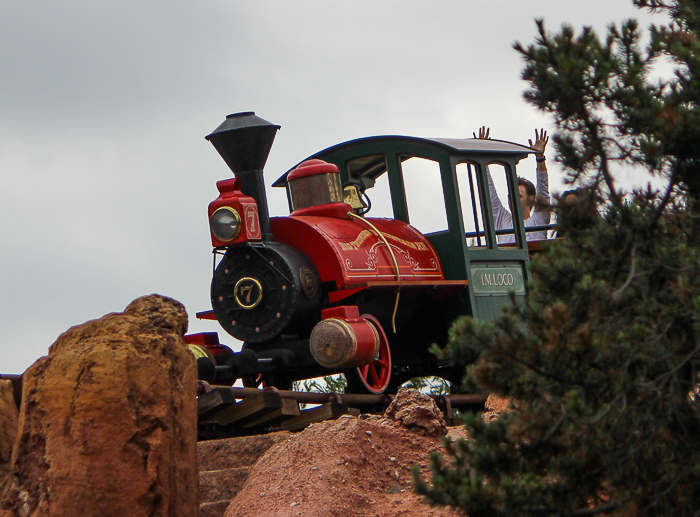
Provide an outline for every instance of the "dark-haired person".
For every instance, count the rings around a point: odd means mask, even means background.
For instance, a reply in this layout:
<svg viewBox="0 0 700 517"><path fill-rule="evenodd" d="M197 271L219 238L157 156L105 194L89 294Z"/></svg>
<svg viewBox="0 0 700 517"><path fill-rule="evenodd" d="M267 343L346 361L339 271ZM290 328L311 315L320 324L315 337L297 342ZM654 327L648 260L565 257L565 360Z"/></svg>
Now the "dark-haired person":
<svg viewBox="0 0 700 517"><path fill-rule="evenodd" d="M559 196L556 204L557 222L558 227L556 237L563 237L567 232L584 230L592 228L600 218L598 210L598 205L599 201L595 193L591 188L581 187L575 189L566 191Z"/></svg>
<svg viewBox="0 0 700 517"><path fill-rule="evenodd" d="M529 146L536 150L537 172L537 184L536 188L528 179L518 177L518 186L523 217L525 227L546 225L550 223L548 180L548 174L544 152L549 138L542 128L539 132L535 129L535 142L528 140ZM495 189L490 172L487 167L488 184L490 195L495 226L496 230L513 228L512 215L502 204ZM547 230L526 233L526 240L538 240L547 238ZM515 234L498 235L498 243L504 243L515 242ZM489 139L489 128L481 127L478 138L474 133L475 138Z"/></svg>

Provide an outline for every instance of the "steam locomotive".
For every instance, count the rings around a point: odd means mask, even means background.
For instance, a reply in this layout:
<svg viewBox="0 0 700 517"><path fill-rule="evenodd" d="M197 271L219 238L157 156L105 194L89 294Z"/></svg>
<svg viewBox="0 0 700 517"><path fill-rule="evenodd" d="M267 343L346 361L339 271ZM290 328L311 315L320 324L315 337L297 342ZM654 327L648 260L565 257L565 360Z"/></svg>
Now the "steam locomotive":
<svg viewBox="0 0 700 517"><path fill-rule="evenodd" d="M420 138L401 136L377 136L341 143L310 156L287 171L272 186L286 188L290 216L270 218L262 173L278 127L250 112L232 114L207 137L235 175L216 184L220 195L208 207L213 252L217 261L211 286L212 310L196 314L200 318L217 320L226 332L244 343L237 354L219 343L217 332L187 335L185 341L200 348L200 376L220 384L242 379L245 386L270 385L289 390L293 381L342 372L346 375L349 391L380 394L414 377L433 375L458 383L464 373L442 364L429 351L430 344L446 345L450 324L463 313L482 319L493 318L512 292L518 297L525 296L529 256L517 190L516 163L535 151L519 144L497 140ZM415 161L427 167L412 173L420 188L438 190L443 198L429 208L440 214L445 227L424 234L411 225L415 204L407 201L406 173ZM493 219L485 167L500 167L510 200L515 243L499 246ZM372 190L381 180L388 190L393 218L369 217Z"/></svg>

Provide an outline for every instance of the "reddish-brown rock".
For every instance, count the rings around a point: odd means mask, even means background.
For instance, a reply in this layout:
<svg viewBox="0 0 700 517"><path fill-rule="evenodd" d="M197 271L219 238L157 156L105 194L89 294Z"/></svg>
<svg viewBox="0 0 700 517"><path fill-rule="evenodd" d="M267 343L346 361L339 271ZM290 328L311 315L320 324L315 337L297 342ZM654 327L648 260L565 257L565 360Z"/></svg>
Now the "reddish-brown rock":
<svg viewBox="0 0 700 517"><path fill-rule="evenodd" d="M442 435L447 434L447 427L443 415L431 397L421 393L414 389L405 388L401 388L385 413L386 418L400 422L404 427L422 429L431 434Z"/></svg>
<svg viewBox="0 0 700 517"><path fill-rule="evenodd" d="M3 514L15 516L148 516L189 517L197 515L196 408L196 368L194 359L182 339L187 327L187 313L179 302L156 295L136 299L125 310L69 329L51 346L48 356L39 360L25 373L22 405L11 473L2 500Z"/></svg>
<svg viewBox="0 0 700 517"><path fill-rule="evenodd" d="M248 436L199 442L197 445L199 470L199 517L222 517L231 501L240 491L246 482L252 465L256 463L264 453L274 445L287 440L291 434L287 430L264 435Z"/></svg>
<svg viewBox="0 0 700 517"><path fill-rule="evenodd" d="M13 444L17 433L18 417L18 410L15 402L12 383L8 380L0 380L0 488L2 485L2 481L9 471Z"/></svg>
<svg viewBox="0 0 700 517"><path fill-rule="evenodd" d="M216 440L202 441L197 444L199 471L213 471L231 468L248 467L254 465L263 454L271 447L288 439L291 433L287 431L282 431L263 435L249 436Z"/></svg>

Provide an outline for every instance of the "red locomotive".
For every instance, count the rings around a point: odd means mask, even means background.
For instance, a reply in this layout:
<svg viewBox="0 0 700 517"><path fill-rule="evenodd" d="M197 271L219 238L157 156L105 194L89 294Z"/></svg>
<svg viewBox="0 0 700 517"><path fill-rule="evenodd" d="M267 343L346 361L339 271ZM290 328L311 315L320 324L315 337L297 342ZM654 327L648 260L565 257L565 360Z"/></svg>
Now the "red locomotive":
<svg viewBox="0 0 700 517"><path fill-rule="evenodd" d="M262 171L278 128L250 112L230 115L208 138L234 173L234 178L217 182L219 197L208 206L213 252L220 257L211 286L212 310L197 316L217 320L227 332L244 343L239 354L221 346L215 333L189 335L186 341L206 346L217 366L204 376L216 375L216 383L230 383L241 377L248 387L264 383L286 389L295 381L344 371L350 391L381 393L417 376L433 375L459 382L463 373L441 365L428 350L432 342L444 346L451 322L462 313L491 319L511 291L523 297L528 276L528 251L517 192L515 164L533 150L518 144L494 140L449 140L388 136L360 139L334 146L306 159L278 179L274 186L286 187L291 215L269 218ZM423 235L410 224L403 174L408 162L416 157L435 165L434 179L442 186L446 229ZM513 205L515 243L499 247L493 223L485 173L487 164L502 165ZM387 175L394 218L367 218L371 205L367 192L383 174ZM464 171L467 177L458 185L458 171Z"/></svg>

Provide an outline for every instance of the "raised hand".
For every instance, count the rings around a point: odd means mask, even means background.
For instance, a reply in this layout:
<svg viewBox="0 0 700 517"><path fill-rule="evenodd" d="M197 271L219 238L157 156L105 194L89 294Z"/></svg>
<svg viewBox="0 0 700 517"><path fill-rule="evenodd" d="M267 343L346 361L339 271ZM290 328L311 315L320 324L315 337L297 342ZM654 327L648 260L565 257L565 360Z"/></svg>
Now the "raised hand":
<svg viewBox="0 0 700 517"><path fill-rule="evenodd" d="M540 129L539 134L536 128L535 130L535 142L533 145L532 140L528 140L530 147L536 150L537 154L544 154L545 149L548 142L549 137L544 129Z"/></svg>
<svg viewBox="0 0 700 517"><path fill-rule="evenodd" d="M490 139L489 135L490 131L490 128L485 127L487 126L482 126L479 130L479 134L473 133L474 138L477 139Z"/></svg>

